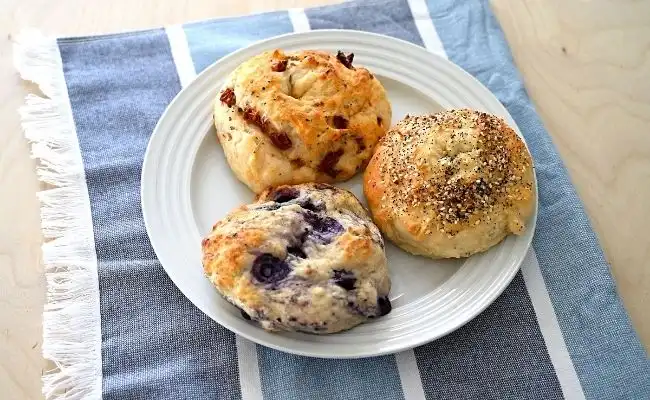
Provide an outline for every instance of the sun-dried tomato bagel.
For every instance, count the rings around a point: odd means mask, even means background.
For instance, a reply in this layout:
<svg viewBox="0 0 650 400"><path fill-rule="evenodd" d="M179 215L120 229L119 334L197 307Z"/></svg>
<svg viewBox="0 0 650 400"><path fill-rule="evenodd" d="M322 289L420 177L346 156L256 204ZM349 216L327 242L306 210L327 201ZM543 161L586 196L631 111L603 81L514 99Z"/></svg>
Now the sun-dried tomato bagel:
<svg viewBox="0 0 650 400"><path fill-rule="evenodd" d="M214 120L218 136L230 166L238 178L257 193L280 184L295 184L309 182L333 182L347 180L364 167L372 154L374 147L390 126L391 108L382 85L367 69L353 66L353 54L334 54L309 50L287 53L276 50L263 53L241 64L227 79L214 103Z"/></svg>

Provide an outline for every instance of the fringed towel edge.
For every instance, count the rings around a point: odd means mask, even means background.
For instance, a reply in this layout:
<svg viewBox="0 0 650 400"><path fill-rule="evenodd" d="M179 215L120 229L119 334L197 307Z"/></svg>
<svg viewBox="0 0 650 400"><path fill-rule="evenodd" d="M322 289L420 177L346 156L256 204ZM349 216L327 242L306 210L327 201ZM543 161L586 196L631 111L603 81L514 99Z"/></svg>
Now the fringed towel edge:
<svg viewBox="0 0 650 400"><path fill-rule="evenodd" d="M47 37L34 30L25 30L16 37L14 45L14 63L22 78L36 83L46 97L29 94L19 111L24 135L31 144L31 156L38 160L37 176L48 187L37 194L40 204L41 225L45 243L41 246L47 287L43 318L43 356L57 366L43 375L43 393L47 400L102 399L101 326L98 274L91 211L82 158L65 81L61 57L56 39Z"/></svg>

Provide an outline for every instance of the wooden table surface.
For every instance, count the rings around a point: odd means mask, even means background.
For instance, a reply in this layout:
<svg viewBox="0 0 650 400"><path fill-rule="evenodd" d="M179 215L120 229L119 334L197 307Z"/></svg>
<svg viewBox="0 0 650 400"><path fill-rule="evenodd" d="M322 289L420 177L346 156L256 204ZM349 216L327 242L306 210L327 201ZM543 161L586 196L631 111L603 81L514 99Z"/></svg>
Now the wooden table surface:
<svg viewBox="0 0 650 400"><path fill-rule="evenodd" d="M650 26L650 1L618 0L492 0L492 6L505 32L530 94L567 167L583 201L610 263L621 295L635 327L648 350L650 345L650 236L646 230L650 223ZM41 318L44 296L43 269L40 262L40 235L38 203L34 194L39 188L27 143L22 135L16 110L22 103L24 95L35 87L21 82L11 63L11 36L26 27L35 27L48 34L65 35L91 34L154 27L213 17L328 3L333 0L257 0L211 1L116 0L101 2L78 0L0 0L0 206L0 399L40 399L40 375L47 364L41 357Z"/></svg>

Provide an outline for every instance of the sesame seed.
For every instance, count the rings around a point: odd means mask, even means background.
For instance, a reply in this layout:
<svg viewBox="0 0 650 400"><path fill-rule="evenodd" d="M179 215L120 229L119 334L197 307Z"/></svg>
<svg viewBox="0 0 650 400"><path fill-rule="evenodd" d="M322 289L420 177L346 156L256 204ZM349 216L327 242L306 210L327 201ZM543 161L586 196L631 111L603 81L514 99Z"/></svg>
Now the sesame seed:
<svg viewBox="0 0 650 400"><path fill-rule="evenodd" d="M429 225L436 224L436 231L450 233L450 227L465 222L474 215L484 215L494 209L495 205L505 206L513 190L519 190L530 159L515 133L500 119L484 113L461 110L453 110L433 115L408 116L391 129L382 141L383 161L378 167L383 182L391 182L382 197L382 203L387 204L396 215L412 215L413 207L418 207L417 212L427 213L427 209L433 210L435 215ZM421 157L421 151L430 147L432 135L449 135L450 146L437 162ZM454 144L463 141L475 141L474 153L469 156L476 159L479 167L466 167L460 155L468 154L458 150L449 150L459 147ZM475 220L474 225L479 225L484 218Z"/></svg>

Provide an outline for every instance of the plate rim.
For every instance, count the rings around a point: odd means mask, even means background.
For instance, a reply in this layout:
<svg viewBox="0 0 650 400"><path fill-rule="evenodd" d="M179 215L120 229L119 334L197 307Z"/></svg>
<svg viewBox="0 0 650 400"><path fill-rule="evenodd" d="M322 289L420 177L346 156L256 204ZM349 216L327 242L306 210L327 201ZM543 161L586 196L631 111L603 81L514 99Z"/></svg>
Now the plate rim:
<svg viewBox="0 0 650 400"><path fill-rule="evenodd" d="M453 327L436 336L418 335L406 343L399 340L378 350L341 354L331 350L311 351L282 346L266 341L216 318L197 304L187 295L160 258L161 253L152 233L150 213L146 204L148 196L147 189L152 183L145 184L150 169L155 168L150 162L153 144L158 138L161 125L180 98L207 75L211 75L218 66L238 57L252 48L264 47L270 43L295 38L298 42L303 38L308 38L315 35L350 35L344 39L353 42L356 36L391 41L396 44L436 59L462 75L471 86L478 86L491 97L494 102L522 140L532 157L528 144L513 118L505 107L492 92L476 78L453 62L420 46L398 38L370 32L341 29L324 29L302 32L292 32L257 41L230 53L209 65L194 78L191 83L179 91L165 109L158 120L146 146L140 178L141 208L145 227L149 240L158 260L169 278L184 296L205 315L226 329L258 344L288 353L309 357L339 359L352 359L384 355L414 348L441 338L457 330L478 316L498 298L514 279L531 247L538 216L538 188L536 175L534 172L534 211L529 220L527 230L531 230L525 245L525 250L515 257L512 264L516 266L505 279L495 280L495 282L501 282L495 290L490 291L487 299L469 308L469 314L460 324L452 323ZM322 346L328 347L337 345L310 342L311 348ZM533 171L536 171L533 159ZM193 154L194 160L197 154Z"/></svg>

